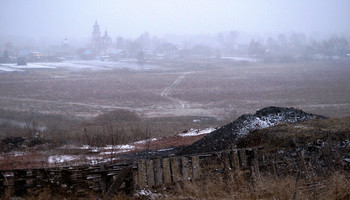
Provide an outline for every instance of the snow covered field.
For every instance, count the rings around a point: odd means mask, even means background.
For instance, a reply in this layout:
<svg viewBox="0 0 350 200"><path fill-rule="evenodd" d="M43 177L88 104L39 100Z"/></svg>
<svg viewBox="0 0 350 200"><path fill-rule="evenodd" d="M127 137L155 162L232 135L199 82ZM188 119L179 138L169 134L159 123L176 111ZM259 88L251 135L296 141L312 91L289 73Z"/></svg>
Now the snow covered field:
<svg viewBox="0 0 350 200"><path fill-rule="evenodd" d="M125 61L106 61L92 60L87 61L68 61L60 62L38 63L29 63L26 65L18 65L14 63L6 64L0 64L0 72L5 72L26 71L32 69L59 69L80 70L84 69L93 70L101 70L120 69L127 68L125 69L140 70L147 70L151 69L158 68L158 66L152 65L140 65L135 62Z"/></svg>

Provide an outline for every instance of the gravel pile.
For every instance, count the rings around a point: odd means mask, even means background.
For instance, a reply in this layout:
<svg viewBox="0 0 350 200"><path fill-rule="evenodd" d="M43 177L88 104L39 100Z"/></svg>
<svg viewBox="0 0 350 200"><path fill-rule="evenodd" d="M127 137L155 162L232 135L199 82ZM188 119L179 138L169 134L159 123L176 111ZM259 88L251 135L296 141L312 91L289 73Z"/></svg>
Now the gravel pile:
<svg viewBox="0 0 350 200"><path fill-rule="evenodd" d="M243 115L236 120L231 123L224 126L210 133L190 146L183 147L179 154L189 154L209 152L222 150L232 148L238 138L242 136L247 134L252 131L269 127L273 126L279 123L295 123L312 119L325 119L325 117L304 112L300 110L292 108L276 107L266 107L256 112L254 115L248 114Z"/></svg>

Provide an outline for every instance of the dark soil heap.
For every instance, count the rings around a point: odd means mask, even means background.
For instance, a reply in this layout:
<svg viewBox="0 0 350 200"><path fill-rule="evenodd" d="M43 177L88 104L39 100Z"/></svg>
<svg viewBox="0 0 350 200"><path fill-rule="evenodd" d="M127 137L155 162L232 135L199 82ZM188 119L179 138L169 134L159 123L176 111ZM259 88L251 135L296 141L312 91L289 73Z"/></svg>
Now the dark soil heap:
<svg viewBox="0 0 350 200"><path fill-rule="evenodd" d="M8 137L0 141L0 152L8 152L16 150L21 150L25 148L26 144L25 145L26 141L24 138L20 137Z"/></svg>
<svg viewBox="0 0 350 200"><path fill-rule="evenodd" d="M264 128L270 127L282 122L287 123L294 123L304 121L311 119L325 119L325 117L304 112L300 110L292 108L276 107L268 107L257 111L254 115L248 114L243 115L236 120L231 123L224 126L208 134L208 135L189 146L184 147L181 151L181 154L189 154L209 152L218 151L228 149L233 147L238 138L252 131L258 130Z"/></svg>

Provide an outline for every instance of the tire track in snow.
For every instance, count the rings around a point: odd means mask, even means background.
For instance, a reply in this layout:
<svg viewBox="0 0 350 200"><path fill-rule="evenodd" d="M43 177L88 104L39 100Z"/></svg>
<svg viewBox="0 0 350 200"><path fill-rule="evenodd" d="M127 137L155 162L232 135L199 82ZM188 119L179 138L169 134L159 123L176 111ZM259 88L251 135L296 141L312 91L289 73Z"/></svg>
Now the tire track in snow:
<svg viewBox="0 0 350 200"><path fill-rule="evenodd" d="M182 74L174 81L174 82L163 90L160 95L161 96L175 102L180 104L182 109L189 108L190 108L190 104L186 103L186 102L181 100L177 98L171 97L169 96L169 92L174 88L184 79L187 74L194 73L192 72L186 72Z"/></svg>

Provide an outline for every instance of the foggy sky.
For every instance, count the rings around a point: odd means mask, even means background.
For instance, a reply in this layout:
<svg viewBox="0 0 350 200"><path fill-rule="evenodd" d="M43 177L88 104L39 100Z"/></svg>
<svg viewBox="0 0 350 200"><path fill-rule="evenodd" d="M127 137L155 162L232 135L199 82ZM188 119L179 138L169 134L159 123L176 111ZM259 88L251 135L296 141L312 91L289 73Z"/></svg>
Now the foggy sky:
<svg viewBox="0 0 350 200"><path fill-rule="evenodd" d="M117 36L134 37L146 31L154 35L163 35L168 33L185 34L213 34L223 31L244 31L254 33L279 32L293 31L309 33L315 32L330 33L350 33L350 0L246 0L242 1L224 0L105 0L6 0L0 0L0 35L10 35L32 37L48 37L61 38L65 36L73 38L91 36L92 26L97 19L102 33L106 29L113 40Z"/></svg>

